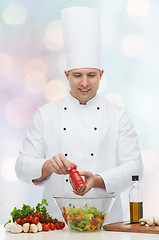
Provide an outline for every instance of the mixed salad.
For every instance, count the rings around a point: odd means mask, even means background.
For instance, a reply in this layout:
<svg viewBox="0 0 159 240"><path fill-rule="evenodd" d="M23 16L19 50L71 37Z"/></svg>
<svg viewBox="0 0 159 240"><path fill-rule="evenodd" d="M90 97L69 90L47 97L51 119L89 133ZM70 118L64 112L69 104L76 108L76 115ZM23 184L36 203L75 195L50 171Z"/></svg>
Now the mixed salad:
<svg viewBox="0 0 159 240"><path fill-rule="evenodd" d="M86 204L84 208L76 208L75 206L66 208L67 207L63 207L63 217L64 217L66 222L70 227L72 230L81 231L92 231L100 229L102 225L105 218L105 213L100 211L95 207L94 206L90 207Z"/></svg>

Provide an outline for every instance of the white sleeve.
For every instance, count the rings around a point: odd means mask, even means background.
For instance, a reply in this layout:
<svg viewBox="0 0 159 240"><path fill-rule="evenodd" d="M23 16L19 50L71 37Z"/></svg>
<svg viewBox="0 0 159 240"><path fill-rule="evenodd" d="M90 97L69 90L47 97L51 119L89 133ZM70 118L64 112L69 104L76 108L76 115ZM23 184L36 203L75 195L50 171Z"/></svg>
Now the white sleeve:
<svg viewBox="0 0 159 240"><path fill-rule="evenodd" d="M22 147L20 151L19 156L16 162L15 169L18 178L21 180L32 183L32 179L36 179L41 177L42 171L42 167L44 163L47 160L44 158L43 141L43 123L39 109L34 116L32 121L29 127L28 127L26 135L24 139Z"/></svg>
<svg viewBox="0 0 159 240"><path fill-rule="evenodd" d="M118 138L116 150L116 160L117 166L111 169L99 174L103 179L106 187L106 191L109 193L114 192L118 193L130 187L132 182L132 175L139 175L139 177L140 181L143 175L143 167L140 149L138 143L138 138L134 128L134 126L127 112L121 108L120 110L119 119L119 123Z"/></svg>

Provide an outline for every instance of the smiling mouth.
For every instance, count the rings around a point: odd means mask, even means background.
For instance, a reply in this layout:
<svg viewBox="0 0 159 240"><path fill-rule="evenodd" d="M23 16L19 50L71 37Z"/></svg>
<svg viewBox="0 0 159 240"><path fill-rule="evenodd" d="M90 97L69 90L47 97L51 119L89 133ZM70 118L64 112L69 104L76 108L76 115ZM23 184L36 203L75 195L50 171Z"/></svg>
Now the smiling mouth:
<svg viewBox="0 0 159 240"><path fill-rule="evenodd" d="M88 93L90 89L84 90L86 89L79 89L81 93Z"/></svg>

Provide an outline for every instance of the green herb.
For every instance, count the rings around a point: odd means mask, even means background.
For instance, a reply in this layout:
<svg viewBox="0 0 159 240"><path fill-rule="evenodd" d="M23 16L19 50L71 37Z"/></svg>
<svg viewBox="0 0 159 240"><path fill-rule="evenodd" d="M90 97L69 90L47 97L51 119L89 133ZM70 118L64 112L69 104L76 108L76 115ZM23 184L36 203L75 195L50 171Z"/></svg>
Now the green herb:
<svg viewBox="0 0 159 240"><path fill-rule="evenodd" d="M44 217L51 216L47 213L47 209L46 206L48 206L48 204L46 200L47 199L43 199L42 202L37 204L36 208L36 212L41 212L41 213Z"/></svg>
<svg viewBox="0 0 159 240"><path fill-rule="evenodd" d="M31 214L34 214L35 212L35 208L30 207L29 205L23 204L22 209L18 209L15 207L11 213L10 215L12 216L13 222L18 218L22 218L21 219L25 217L27 217ZM47 212L46 206L48 206L48 204L45 198L44 200L43 198L42 202L37 204L36 208L36 212L41 212L44 217L49 216L50 216Z"/></svg>
<svg viewBox="0 0 159 240"><path fill-rule="evenodd" d="M13 219L13 223L17 218L21 218L21 219L30 215L30 214L34 214L35 210L36 209L32 208L28 205L23 204L22 209L18 209L15 207L11 213L10 215L11 215Z"/></svg>
<svg viewBox="0 0 159 240"><path fill-rule="evenodd" d="M12 221L10 219L8 222L4 224L4 227L9 223Z"/></svg>

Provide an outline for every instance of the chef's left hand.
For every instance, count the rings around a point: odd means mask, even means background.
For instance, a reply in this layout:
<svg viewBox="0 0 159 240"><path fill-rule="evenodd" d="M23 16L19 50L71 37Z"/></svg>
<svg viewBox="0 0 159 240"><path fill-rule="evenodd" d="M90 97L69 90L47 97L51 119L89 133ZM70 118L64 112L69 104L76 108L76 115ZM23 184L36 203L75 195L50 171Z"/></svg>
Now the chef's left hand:
<svg viewBox="0 0 159 240"><path fill-rule="evenodd" d="M105 190L105 185L103 180L100 175L95 175L92 173L88 171L81 171L80 174L82 176L84 176L86 187L86 189L84 191L78 192L75 188L71 178L70 179L71 186L73 187L73 192L77 195L83 196L89 191L93 188L97 187L98 188L104 188Z"/></svg>

